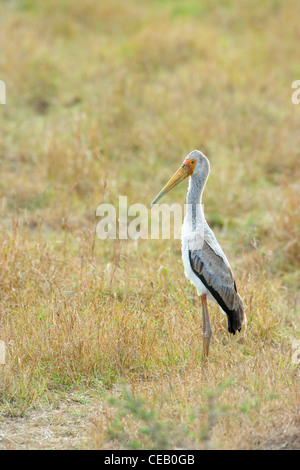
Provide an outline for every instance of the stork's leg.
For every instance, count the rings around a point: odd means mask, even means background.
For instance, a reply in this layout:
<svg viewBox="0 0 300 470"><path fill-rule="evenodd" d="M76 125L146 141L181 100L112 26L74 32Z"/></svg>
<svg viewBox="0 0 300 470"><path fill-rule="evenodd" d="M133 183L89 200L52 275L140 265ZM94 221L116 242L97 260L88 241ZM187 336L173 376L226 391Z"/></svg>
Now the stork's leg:
<svg viewBox="0 0 300 470"><path fill-rule="evenodd" d="M211 327L210 327L208 310L207 305L207 301L206 294L205 294L201 296L202 307L203 319L203 364L206 364L209 352L209 347L212 334Z"/></svg>

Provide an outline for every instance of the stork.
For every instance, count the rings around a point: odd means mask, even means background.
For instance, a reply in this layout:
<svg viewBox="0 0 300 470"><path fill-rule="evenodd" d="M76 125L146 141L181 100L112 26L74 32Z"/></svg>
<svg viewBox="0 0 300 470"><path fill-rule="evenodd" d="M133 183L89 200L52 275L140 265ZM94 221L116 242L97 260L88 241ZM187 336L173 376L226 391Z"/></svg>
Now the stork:
<svg viewBox="0 0 300 470"><path fill-rule="evenodd" d="M187 197L187 209L182 228L182 253L185 275L196 288L199 296L201 296L203 323L203 365L207 360L212 332L209 320L207 301L215 301L226 316L228 321L228 331L235 336L236 331L240 331L245 318L242 299L238 293L232 270L228 261L212 230L206 222L202 205L202 194L210 172L210 165L206 156L198 150L193 150L185 159L182 165L151 203L150 207L157 203L165 194L186 178L189 177L189 183Z"/></svg>

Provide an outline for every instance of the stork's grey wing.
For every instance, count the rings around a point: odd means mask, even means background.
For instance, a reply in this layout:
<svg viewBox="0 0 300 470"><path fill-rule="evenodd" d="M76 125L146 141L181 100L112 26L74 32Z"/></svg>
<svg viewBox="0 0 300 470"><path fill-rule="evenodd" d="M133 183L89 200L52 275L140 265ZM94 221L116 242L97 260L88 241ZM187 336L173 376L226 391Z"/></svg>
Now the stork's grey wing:
<svg viewBox="0 0 300 470"><path fill-rule="evenodd" d="M204 240L202 248L195 250L190 250L189 254L191 266L193 271L199 278L217 302L222 309L227 314L228 320L228 328L229 332L235 334L236 330L240 330L244 317L242 301L238 293L232 271L221 255L216 253L214 249Z"/></svg>

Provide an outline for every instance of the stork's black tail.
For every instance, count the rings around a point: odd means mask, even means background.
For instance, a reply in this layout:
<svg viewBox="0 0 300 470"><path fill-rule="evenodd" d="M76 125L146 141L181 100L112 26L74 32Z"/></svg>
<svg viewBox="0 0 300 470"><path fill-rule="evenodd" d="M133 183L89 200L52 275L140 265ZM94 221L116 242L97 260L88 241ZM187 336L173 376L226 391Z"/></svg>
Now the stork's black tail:
<svg viewBox="0 0 300 470"><path fill-rule="evenodd" d="M234 309L231 310L227 308L225 312L227 316L228 322L228 331L234 335L235 335L236 331L241 331L241 328L243 323L245 319L244 309L242 300L238 293L236 291L236 298L234 304Z"/></svg>

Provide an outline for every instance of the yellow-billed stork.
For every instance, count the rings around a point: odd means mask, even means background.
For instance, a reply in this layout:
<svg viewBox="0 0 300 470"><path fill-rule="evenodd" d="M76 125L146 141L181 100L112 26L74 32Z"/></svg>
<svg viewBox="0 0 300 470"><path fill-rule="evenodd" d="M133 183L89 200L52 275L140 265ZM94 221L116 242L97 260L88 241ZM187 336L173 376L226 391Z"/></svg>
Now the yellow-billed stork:
<svg viewBox="0 0 300 470"><path fill-rule="evenodd" d="M223 313L227 315L228 325L228 331L234 335L236 331L240 331L245 318L242 300L238 293L232 270L226 257L213 232L206 222L202 206L202 194L210 172L210 165L206 156L198 150L193 150L185 159L182 165L151 203L150 207L157 203L164 195L182 181L189 176L189 184L187 196L187 208L182 228L182 257L185 271L185 275L196 288L201 298L203 318L203 361L205 362L208 356L212 333L210 325L207 304L207 300L216 301Z"/></svg>

